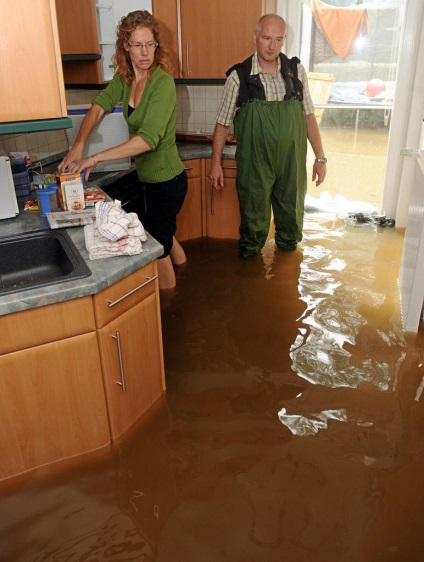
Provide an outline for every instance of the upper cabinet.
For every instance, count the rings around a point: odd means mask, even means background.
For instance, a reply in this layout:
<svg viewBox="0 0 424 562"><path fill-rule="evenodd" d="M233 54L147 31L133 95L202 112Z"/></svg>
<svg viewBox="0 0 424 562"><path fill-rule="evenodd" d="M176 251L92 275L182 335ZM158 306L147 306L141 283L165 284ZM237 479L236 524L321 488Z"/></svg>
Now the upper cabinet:
<svg viewBox="0 0 424 562"><path fill-rule="evenodd" d="M152 0L153 13L162 24L162 34L165 47L169 49L174 61L174 77L189 79L223 79L227 69L237 62L241 62L255 51L253 40L256 23L263 13L275 12L275 2L259 0L216 0L212 2L201 2L193 0Z"/></svg>
<svg viewBox="0 0 424 562"><path fill-rule="evenodd" d="M63 63L64 80L66 84L97 84L102 82L101 55L98 29L96 0L56 0L57 17L61 52Z"/></svg>
<svg viewBox="0 0 424 562"><path fill-rule="evenodd" d="M2 80L0 114L0 134L14 131L12 124L6 132L3 125L18 121L21 127L19 132L26 132L23 122L37 120L52 120L67 121L67 110L58 33L56 19L55 0L17 0L11 1L1 0L2 31L0 41L0 55L2 62ZM69 119L69 124L62 127L53 126L49 128L65 128L72 125Z"/></svg>

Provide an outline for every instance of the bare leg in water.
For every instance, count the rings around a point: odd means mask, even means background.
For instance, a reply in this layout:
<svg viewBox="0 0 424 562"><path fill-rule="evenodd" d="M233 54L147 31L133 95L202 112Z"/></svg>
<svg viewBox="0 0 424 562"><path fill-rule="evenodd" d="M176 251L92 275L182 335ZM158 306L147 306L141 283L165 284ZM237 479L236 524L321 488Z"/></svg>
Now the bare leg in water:
<svg viewBox="0 0 424 562"><path fill-rule="evenodd" d="M183 265L187 260L185 253L182 247L178 241L177 241L174 236L173 241L173 246L170 253L172 263L175 265Z"/></svg>
<svg viewBox="0 0 424 562"><path fill-rule="evenodd" d="M173 237L173 246L171 250L170 255L165 258L158 260L159 289L173 289L176 285L176 278L173 264L178 265L183 265L187 260L185 253L183 249L177 240Z"/></svg>

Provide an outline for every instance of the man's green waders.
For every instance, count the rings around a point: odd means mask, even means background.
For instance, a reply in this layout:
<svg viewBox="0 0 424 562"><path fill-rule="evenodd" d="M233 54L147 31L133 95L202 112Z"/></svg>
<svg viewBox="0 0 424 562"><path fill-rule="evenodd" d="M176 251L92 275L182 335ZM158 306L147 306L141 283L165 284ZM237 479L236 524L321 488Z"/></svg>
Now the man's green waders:
<svg viewBox="0 0 424 562"><path fill-rule="evenodd" d="M236 183L240 204L241 217L239 250L243 256L255 255L260 252L266 241L269 232L272 208L274 215L276 245L283 249L294 242L301 242L302 236L303 220L307 181L306 176L306 158L307 144L306 123L301 102L296 99L280 101L268 101L255 99L242 107L237 111L234 121L234 130L237 141L236 154L237 170Z"/></svg>

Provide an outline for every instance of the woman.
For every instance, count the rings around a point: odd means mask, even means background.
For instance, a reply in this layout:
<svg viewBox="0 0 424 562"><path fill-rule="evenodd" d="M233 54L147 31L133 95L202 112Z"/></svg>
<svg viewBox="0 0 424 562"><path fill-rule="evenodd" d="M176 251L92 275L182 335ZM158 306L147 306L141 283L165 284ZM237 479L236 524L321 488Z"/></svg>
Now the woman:
<svg viewBox="0 0 424 562"><path fill-rule="evenodd" d="M150 234L164 246L164 253L158 261L159 285L161 289L175 288L176 282L173 263L180 265L186 261L184 251L174 237L176 230L176 217L183 203L187 190L187 178L184 166L179 157L175 139L176 115L176 94L174 81L170 73L170 62L166 51L160 43L159 23L148 11L137 10L122 17L117 28L117 37L113 62L116 70L114 77L105 89L97 95L81 126L75 142L59 166L59 171L78 172L85 170L86 180L91 172L100 162L129 157L135 157L137 174L144 186L146 209L143 225ZM120 101L123 105L123 113L128 125L130 138L127 142L82 159L84 145L95 125Z"/></svg>

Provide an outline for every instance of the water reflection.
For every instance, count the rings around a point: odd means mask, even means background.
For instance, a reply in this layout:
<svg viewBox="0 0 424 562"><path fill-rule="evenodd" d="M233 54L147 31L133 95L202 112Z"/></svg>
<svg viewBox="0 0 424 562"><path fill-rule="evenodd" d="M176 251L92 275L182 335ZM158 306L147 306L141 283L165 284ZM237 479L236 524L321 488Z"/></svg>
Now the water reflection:
<svg viewBox="0 0 424 562"><path fill-rule="evenodd" d="M403 235L394 229L380 229L371 224L360 228L348 221L314 214L307 217L305 239L299 252L277 252L271 236L259 259L244 262L237 257L237 244L230 241L197 240L186 244L189 262L179 273L177 291L162 312L167 392L132 431L108 450L100 451L84 462L75 460L48 467L6 484L0 488L0 560L7 562L124 562L183 562L194 560L209 562L342 562L402 562L421 559L424 546L421 521L424 517L424 367L422 337L405 336L401 328L396 278Z"/></svg>

